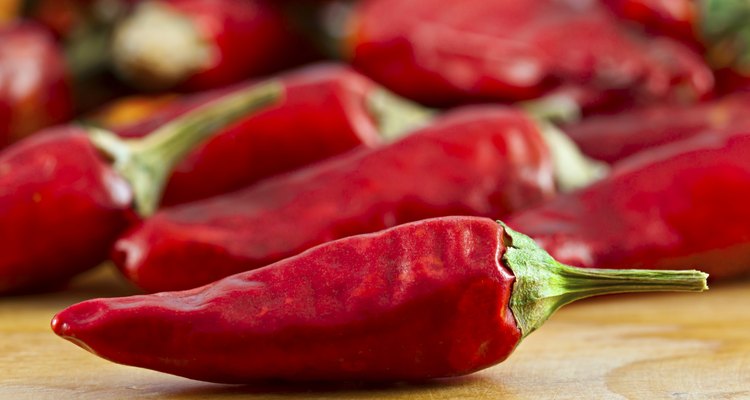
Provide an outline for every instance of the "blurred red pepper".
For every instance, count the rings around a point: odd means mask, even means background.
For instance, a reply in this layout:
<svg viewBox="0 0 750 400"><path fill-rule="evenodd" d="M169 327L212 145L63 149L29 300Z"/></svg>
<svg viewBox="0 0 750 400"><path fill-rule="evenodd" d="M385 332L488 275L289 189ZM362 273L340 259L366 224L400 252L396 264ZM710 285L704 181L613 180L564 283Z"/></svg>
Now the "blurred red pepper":
<svg viewBox="0 0 750 400"><path fill-rule="evenodd" d="M257 268L298 253L323 242L356 234L376 231L402 223L438 216L455 215L501 216L551 197L556 191L556 178L563 179L566 172L576 174L573 160L567 160L567 172L555 165L546 141L549 131L543 134L535 121L519 110L486 106L456 111L440 118L430 125L391 145L372 149L361 148L295 172L269 179L241 191L161 211L126 234L116 243L112 258L128 278L149 292L192 288L241 271ZM554 146L551 150L561 150L561 146Z"/></svg>
<svg viewBox="0 0 750 400"><path fill-rule="evenodd" d="M575 123L567 125L563 129L585 154L591 157L611 163L646 149L704 134L713 135L746 132L750 131L750 93L738 93L717 100L685 106L667 105L657 105L625 111L611 115L592 116Z"/></svg>
<svg viewBox="0 0 750 400"><path fill-rule="evenodd" d="M73 108L70 90L68 72L60 50L49 33L38 25L28 22L18 22L0 27L0 147L3 147L42 128L68 120L72 117Z"/></svg>
<svg viewBox="0 0 750 400"><path fill-rule="evenodd" d="M55 316L51 324L55 333L94 354L117 363L142 367L200 380L225 383L247 383L267 379L302 380L419 380L468 374L503 361L524 338L543 324L559 307L582 298L611 293L672 290L697 291L706 290L706 275L696 271L582 270L557 263L528 238L487 218L451 217L406 224L384 231L330 242L264 268L230 277L194 290L133 297L89 300L69 307Z"/></svg>
<svg viewBox="0 0 750 400"><path fill-rule="evenodd" d="M750 22L750 3L745 0L600 0L620 17L638 23L652 32L672 37L705 53L711 65L717 72L717 87L720 93L730 93L740 88L745 89L750 88Z"/></svg>
<svg viewBox="0 0 750 400"><path fill-rule="evenodd" d="M189 154L173 171L164 194L162 205L172 205L206 198L242 188L269 176L285 172L346 151L358 146L378 147L391 142L432 118L433 113L390 94L370 80L342 65L323 64L305 67L276 77L285 87L285 98L275 105L252 115L248 115L221 131ZM123 127L104 126L114 130L123 137L140 137L161 125L219 96L248 88L248 83L239 86L183 97L139 123Z"/></svg>
<svg viewBox="0 0 750 400"><path fill-rule="evenodd" d="M732 278L750 273L750 208L747 204L750 191L750 134L731 135L705 135L642 152L617 164L608 177L582 190L559 196L546 204L517 213L507 219L508 225L525 232L557 259L572 265L594 268L647 268L676 269L698 265L716 279Z"/></svg>
<svg viewBox="0 0 750 400"><path fill-rule="evenodd" d="M669 36L679 40L695 48L702 48L698 38L700 29L697 25L699 18L699 7L696 0L599 0L608 7L619 17L639 24L652 32Z"/></svg>
<svg viewBox="0 0 750 400"><path fill-rule="evenodd" d="M124 141L105 131L70 126L51 128L18 143L0 153L0 285L1 294L56 288L65 284L69 278L105 260L108 250L116 238L135 218L136 210L142 215L150 215L156 205L168 171L188 150L218 127L253 109L271 102L280 95L280 85L268 84L222 99L161 128L148 137L140 140Z"/></svg>
<svg viewBox="0 0 750 400"><path fill-rule="evenodd" d="M441 105L475 101L519 100L533 98L555 91L571 94L585 108L608 108L633 103L673 100L685 101L702 97L712 91L713 77L697 54L671 39L647 39L623 28L615 18L596 2L539 0L534 2L473 0L454 2L435 0L372 0L363 2L354 10L350 25L352 33L345 50L355 66L396 92L424 103Z"/></svg>
<svg viewBox="0 0 750 400"><path fill-rule="evenodd" d="M139 0L27 0L24 5L24 16L44 25L54 33L64 52L67 65L72 77L73 91L77 113L86 112L115 97L126 95L129 89L113 76L110 70L111 58L111 35L116 22L128 14Z"/></svg>
<svg viewBox="0 0 750 400"><path fill-rule="evenodd" d="M177 86L187 90L199 90L213 88L274 71L310 59L312 52L300 35L293 31L281 12L272 2L263 0L160 0L140 3L132 15L120 23L116 31L112 46L115 67L124 78L138 87L150 89L163 89Z"/></svg>

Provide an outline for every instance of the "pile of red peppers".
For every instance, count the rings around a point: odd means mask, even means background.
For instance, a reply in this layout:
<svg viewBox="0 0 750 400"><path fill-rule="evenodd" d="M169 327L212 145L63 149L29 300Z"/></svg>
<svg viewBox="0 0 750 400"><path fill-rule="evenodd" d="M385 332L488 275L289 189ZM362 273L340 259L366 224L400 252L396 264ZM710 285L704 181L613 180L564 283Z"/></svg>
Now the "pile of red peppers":
<svg viewBox="0 0 750 400"><path fill-rule="evenodd" d="M625 292L706 290L708 276L717 283L750 277L750 60L750 3L738 0L462 0L243 1L223 0L37 0L0 10L0 296L64 290L76 275L105 263L147 294L84 301L59 312L51 321L54 333L107 360L209 382L250 383L261 381L413 381L469 374L506 360L519 343L565 304L591 296Z"/></svg>

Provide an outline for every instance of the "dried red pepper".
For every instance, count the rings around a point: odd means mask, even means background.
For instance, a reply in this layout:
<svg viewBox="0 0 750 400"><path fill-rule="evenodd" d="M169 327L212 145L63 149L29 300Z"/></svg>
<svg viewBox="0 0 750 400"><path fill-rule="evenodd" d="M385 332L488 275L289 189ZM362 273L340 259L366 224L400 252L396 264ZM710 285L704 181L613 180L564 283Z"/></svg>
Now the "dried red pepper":
<svg viewBox="0 0 750 400"><path fill-rule="evenodd" d="M657 105L630 110L611 115L592 116L575 123L567 125L563 129L585 154L596 159L612 163L645 149L704 134L713 135L745 132L750 131L750 93L738 93L718 100L684 106L668 105Z"/></svg>
<svg viewBox="0 0 750 400"><path fill-rule="evenodd" d="M544 138L535 121L520 111L501 107L486 106L459 110L442 117L432 124L391 145L374 149L361 148L301 170L269 179L241 191L161 211L116 242L113 259L127 277L149 292L192 288L238 272L260 267L300 252L317 244L351 235L376 231L405 222L445 215L463 215L500 216L550 197L556 192L555 179L575 169L571 161L565 170L555 167Z"/></svg>
<svg viewBox="0 0 750 400"><path fill-rule="evenodd" d="M112 47L115 66L122 76L137 86L152 89L162 89L176 86L190 90L199 90L217 87L242 80L248 77L265 74L309 58L311 52L305 45L301 37L292 30L282 14L269 0L160 0L140 3L132 15L120 24L116 32Z"/></svg>
<svg viewBox="0 0 750 400"><path fill-rule="evenodd" d="M86 301L63 310L52 320L52 329L62 337L95 354L112 361L211 382L244 383L262 379L309 380L413 380L465 375L505 360L522 339L538 328L557 308L581 298L610 293L666 290L697 291L706 290L706 275L697 271L585 270L559 264L527 237L489 219L469 217L448 217L407 224L374 234L355 236L320 245L301 254L257 270L239 274L190 291Z"/></svg>
<svg viewBox="0 0 750 400"><path fill-rule="evenodd" d="M342 65L322 64L302 68L276 77L285 87L285 98L273 106L247 116L212 136L206 143L196 148L175 168L166 187L162 204L168 206L202 199L243 188L257 181L346 151L358 146L377 147L393 141L431 119L432 112L405 101L391 94L367 78ZM248 88L247 83L233 88L197 94L183 98L139 123L123 127L107 126L123 137L140 137L161 125L219 96Z"/></svg>
<svg viewBox="0 0 750 400"><path fill-rule="evenodd" d="M72 276L105 260L108 250L116 238L135 217L134 203L139 214L147 215L153 212L168 171L190 148L217 128L231 121L248 110L265 105L280 96L280 85L271 83L222 99L161 128L146 139L124 141L105 131L70 126L49 129L12 146L0 154L0 286L0 293L40 290L61 286Z"/></svg>
<svg viewBox="0 0 750 400"><path fill-rule="evenodd" d="M620 103L662 101L668 98L699 98L712 91L712 74L697 54L670 39L647 39L624 29L612 15L596 2L539 0L534 2L473 0L457 2L433 0L372 0L362 2L352 17L352 33L346 51L355 66L396 92L427 104L454 104L461 101L518 100L533 98L556 90L573 96L585 107L613 107Z"/></svg>
<svg viewBox="0 0 750 400"><path fill-rule="evenodd" d="M72 117L73 109L68 72L61 52L50 33L34 23L28 22L17 22L4 26L0 26L0 148L5 146L45 127L65 121Z"/></svg>
<svg viewBox="0 0 750 400"><path fill-rule="evenodd" d="M601 0L620 17L637 23L656 33L677 39L705 53L711 65L717 72L717 85L720 93L731 93L737 89L750 87L750 18L750 3L743 0Z"/></svg>
<svg viewBox="0 0 750 400"><path fill-rule="evenodd" d="M616 165L608 177L582 190L559 196L546 204L523 211L509 217L506 222L515 229L522 230L533 238L555 258L567 264L595 268L638 268L647 265L651 268L679 269L689 265L699 265L716 279L726 279L750 273L750 209L746 201L750 196L750 134L707 135L642 152Z"/></svg>

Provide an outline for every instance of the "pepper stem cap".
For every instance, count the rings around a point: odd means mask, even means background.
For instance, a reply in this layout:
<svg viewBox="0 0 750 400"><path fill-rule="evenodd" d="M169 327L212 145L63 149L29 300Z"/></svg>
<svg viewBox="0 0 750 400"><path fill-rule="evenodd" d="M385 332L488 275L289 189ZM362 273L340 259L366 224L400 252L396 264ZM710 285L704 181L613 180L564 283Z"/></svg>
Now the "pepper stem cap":
<svg viewBox="0 0 750 400"><path fill-rule="evenodd" d="M254 112L279 101L283 97L284 86L275 80L251 86L247 89L219 98L173 120L144 137L136 139L123 139L111 132L95 128L89 128L90 138L94 145L113 160L113 168L129 182L134 194L135 209L142 217L152 215L157 208L168 178L173 168L192 150L210 136L249 113Z"/></svg>
<svg viewBox="0 0 750 400"><path fill-rule="evenodd" d="M510 307L524 338L538 328L559 308L574 301L593 296L631 292L681 291L699 292L707 290L707 274L696 270L675 271L671 270L613 269L588 269L569 266L558 262L542 249L529 237L513 230L498 220L504 231L503 241L507 249L501 260L516 276L510 301Z"/></svg>

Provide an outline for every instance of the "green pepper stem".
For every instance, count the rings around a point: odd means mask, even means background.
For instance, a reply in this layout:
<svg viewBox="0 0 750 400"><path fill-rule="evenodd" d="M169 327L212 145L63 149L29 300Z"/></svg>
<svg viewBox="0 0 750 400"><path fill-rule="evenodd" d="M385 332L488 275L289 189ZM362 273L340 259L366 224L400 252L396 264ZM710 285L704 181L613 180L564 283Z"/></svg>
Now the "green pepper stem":
<svg viewBox="0 0 750 400"><path fill-rule="evenodd" d="M516 103L516 105L534 117L540 120L562 123L569 122L574 122L580 120L581 116L581 109L578 103L572 98L568 96L560 94L554 94L532 100Z"/></svg>
<svg viewBox="0 0 750 400"><path fill-rule="evenodd" d="M750 3L746 0L704 0L698 2L699 12L699 33L703 42L707 49L707 58L715 69L725 68L729 67L745 74L750 74L750 23Z"/></svg>
<svg viewBox="0 0 750 400"><path fill-rule="evenodd" d="M436 111L417 104L400 97L384 89L377 89L369 94L367 107L374 118L378 127L379 132L384 139L389 142L397 140L412 131L427 124L434 118Z"/></svg>
<svg viewBox="0 0 750 400"><path fill-rule="evenodd" d="M707 290L707 274L694 270L681 271L663 270L613 269L589 269L573 267L559 263L537 245L532 239L509 228L501 222L504 229L506 250L502 260L512 271L516 279L510 301L510 306L523 336L527 336L539 327L559 308L574 301L593 296L608 294L632 292L676 291L687 291L698 292Z"/></svg>
<svg viewBox="0 0 750 400"><path fill-rule="evenodd" d="M113 161L113 168L129 181L133 191L136 211L143 216L148 216L154 213L159 203L166 182L174 166L198 145L224 127L244 116L279 101L283 95L283 86L280 82L272 81L251 86L247 89L219 98L167 123L143 138L135 139L123 139L110 132L90 127L90 137L95 146L110 157Z"/></svg>
<svg viewBox="0 0 750 400"><path fill-rule="evenodd" d="M609 167L605 163L594 160L584 155L573 141L564 133L549 122L537 120L537 125L550 152L556 184L561 191L566 192L587 186L607 175L609 171Z"/></svg>

